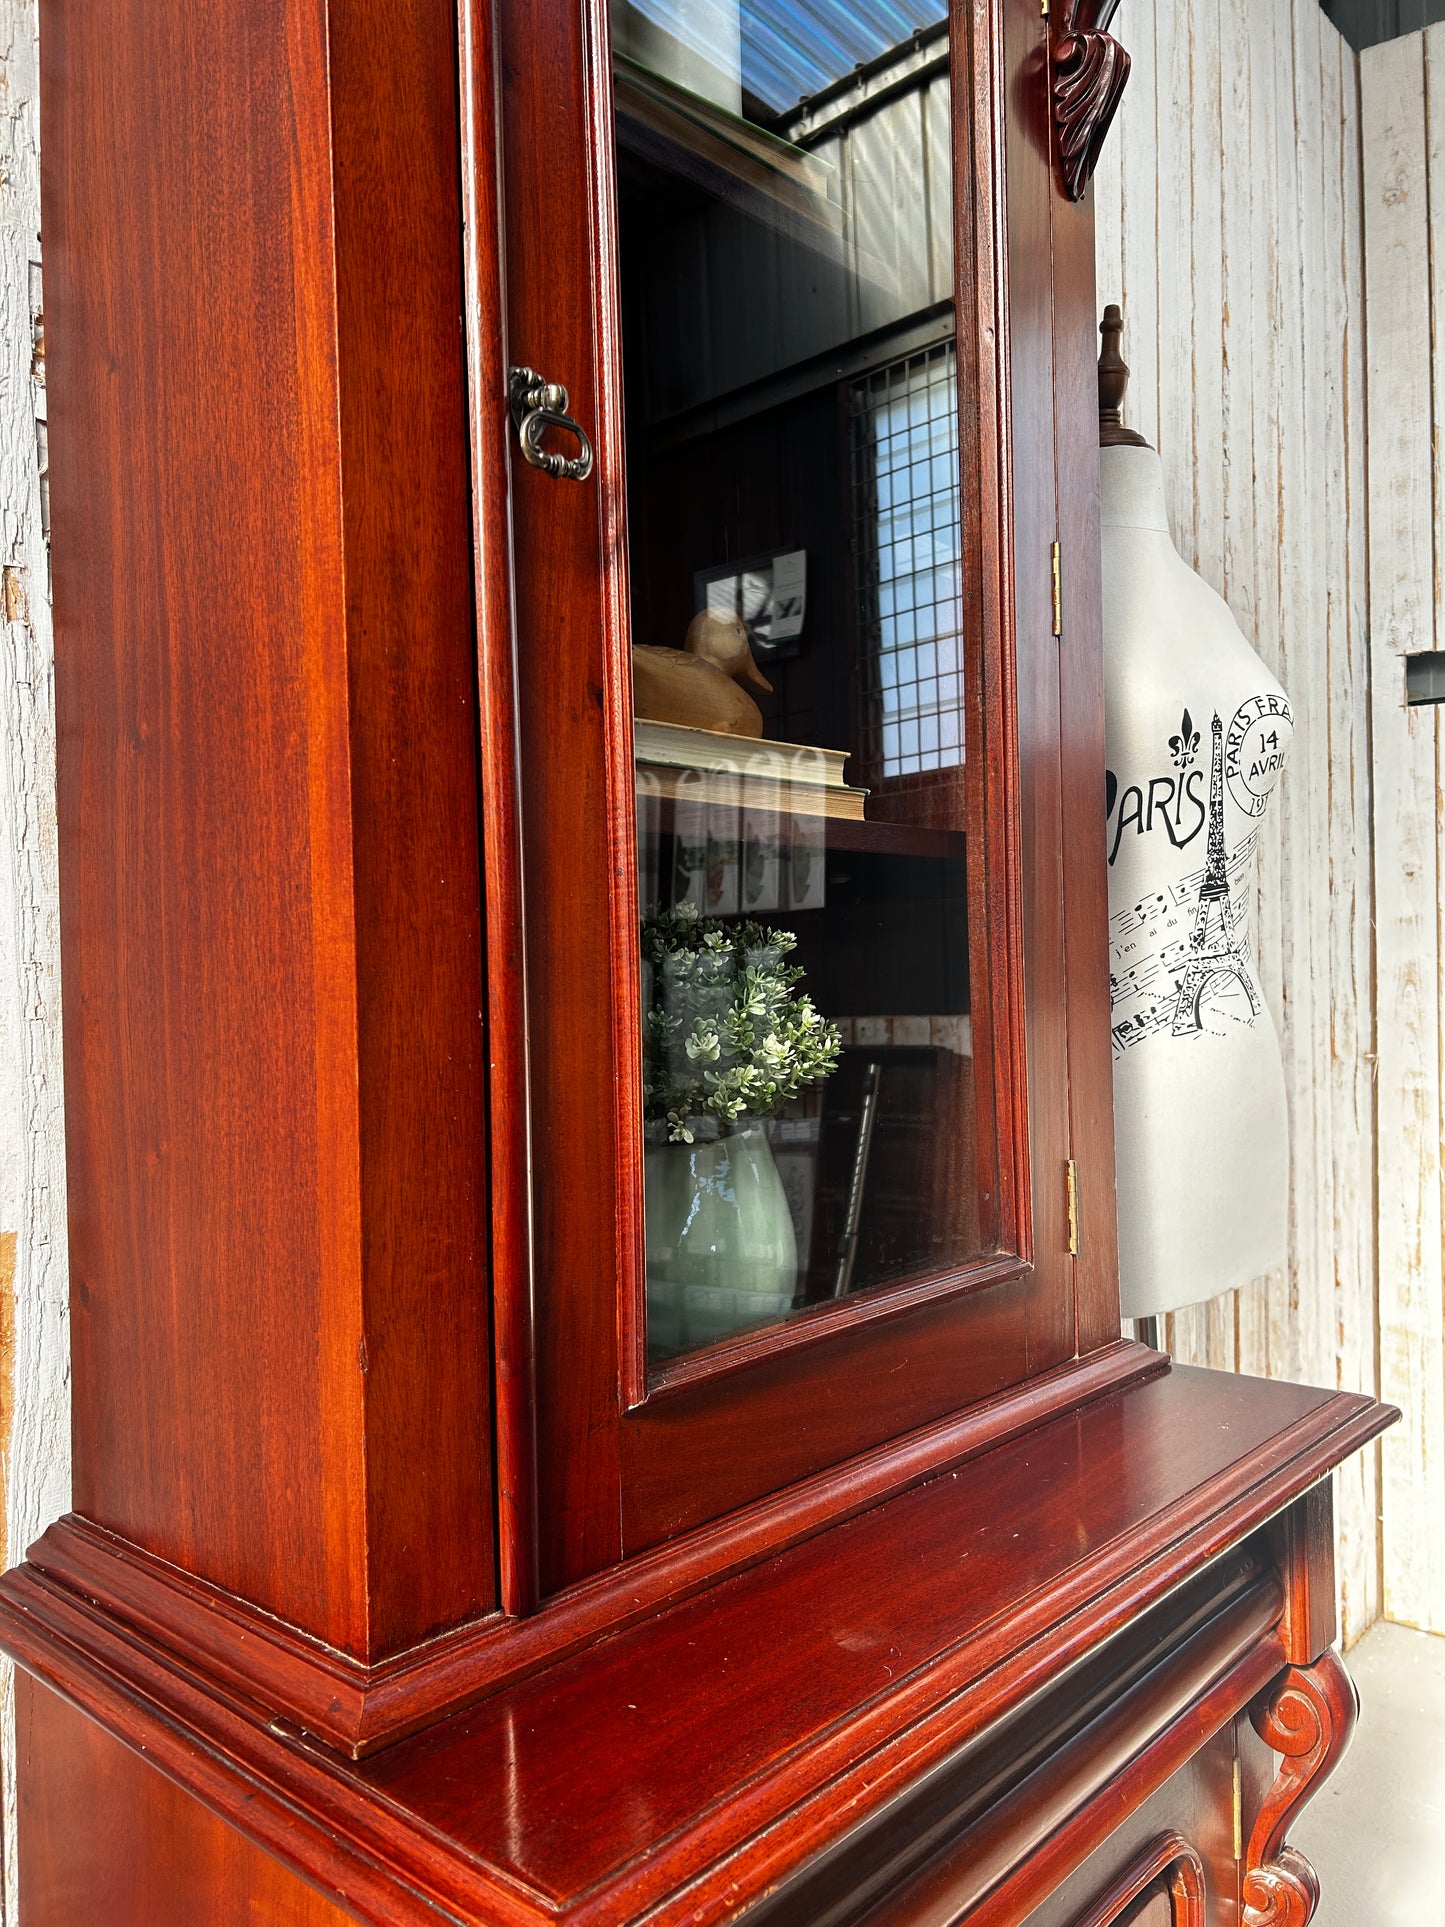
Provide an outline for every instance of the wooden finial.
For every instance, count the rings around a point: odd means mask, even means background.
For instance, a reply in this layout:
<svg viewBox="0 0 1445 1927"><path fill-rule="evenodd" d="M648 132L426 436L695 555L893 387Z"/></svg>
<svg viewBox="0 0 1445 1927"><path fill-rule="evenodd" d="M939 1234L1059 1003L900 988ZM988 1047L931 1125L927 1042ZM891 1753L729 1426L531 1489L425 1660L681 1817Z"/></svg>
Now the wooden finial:
<svg viewBox="0 0 1445 1927"><path fill-rule="evenodd" d="M1108 304L1100 327L1102 346L1098 366L1100 446L1150 446L1143 436L1123 425L1122 409L1130 371L1119 350L1124 321L1118 304Z"/></svg>

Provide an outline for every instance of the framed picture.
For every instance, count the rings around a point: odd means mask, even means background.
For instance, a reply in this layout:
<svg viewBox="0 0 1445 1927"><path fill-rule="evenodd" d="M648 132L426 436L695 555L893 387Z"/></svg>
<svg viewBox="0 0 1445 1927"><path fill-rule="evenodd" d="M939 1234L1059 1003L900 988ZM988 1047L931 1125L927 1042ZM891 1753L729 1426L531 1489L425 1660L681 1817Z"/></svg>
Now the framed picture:
<svg viewBox="0 0 1445 1927"><path fill-rule="evenodd" d="M754 555L705 568L694 573L694 607L724 617L737 615L747 630L754 654L760 664L797 654L801 649L806 607L806 550L797 549Z"/></svg>

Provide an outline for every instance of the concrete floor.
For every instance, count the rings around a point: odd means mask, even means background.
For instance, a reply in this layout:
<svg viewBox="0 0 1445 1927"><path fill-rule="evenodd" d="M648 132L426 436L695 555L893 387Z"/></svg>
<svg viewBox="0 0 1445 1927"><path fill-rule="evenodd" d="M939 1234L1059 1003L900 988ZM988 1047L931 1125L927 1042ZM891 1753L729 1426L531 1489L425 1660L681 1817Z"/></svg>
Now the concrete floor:
<svg viewBox="0 0 1445 1927"><path fill-rule="evenodd" d="M1361 1694L1361 1719L1351 1746L1337 1770L1290 1830L1289 1838L1312 1863L1321 1879L1322 1899L1312 1927L1445 1927L1445 1639L1383 1622L1373 1627L1345 1657Z"/></svg>

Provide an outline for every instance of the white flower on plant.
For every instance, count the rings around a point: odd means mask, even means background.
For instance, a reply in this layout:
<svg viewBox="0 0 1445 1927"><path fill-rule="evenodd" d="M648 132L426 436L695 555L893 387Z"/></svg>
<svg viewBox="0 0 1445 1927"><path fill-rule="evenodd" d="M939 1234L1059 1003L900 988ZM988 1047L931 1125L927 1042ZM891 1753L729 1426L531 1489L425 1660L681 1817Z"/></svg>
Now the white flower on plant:
<svg viewBox="0 0 1445 1927"><path fill-rule="evenodd" d="M643 1028L644 1094L647 1119L665 1123L672 1142L694 1142L693 1122L701 1116L730 1127L743 1117L776 1115L803 1089L831 1073L838 1061L840 1035L797 988L804 972L782 960L797 944L793 932L769 929L757 923L703 919L692 905L647 919L641 931L645 1012Z"/></svg>
<svg viewBox="0 0 1445 1927"><path fill-rule="evenodd" d="M717 1062L721 1052L721 1041L715 1028L699 1025L687 1040L685 1047L687 1056L695 1062Z"/></svg>

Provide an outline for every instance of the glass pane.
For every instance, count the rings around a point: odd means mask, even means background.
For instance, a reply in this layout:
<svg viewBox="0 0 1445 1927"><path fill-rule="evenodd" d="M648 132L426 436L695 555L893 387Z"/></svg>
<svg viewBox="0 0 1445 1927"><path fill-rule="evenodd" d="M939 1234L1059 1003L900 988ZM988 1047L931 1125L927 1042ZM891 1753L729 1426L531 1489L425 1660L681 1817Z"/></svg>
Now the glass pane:
<svg viewBox="0 0 1445 1927"><path fill-rule="evenodd" d="M933 0L615 0L613 19L634 658L646 1154L648 1344L655 1360L856 1294L953 1271L984 1248L971 1017L964 767L974 663L961 599L958 365L954 345L949 39L944 7Z"/></svg>

